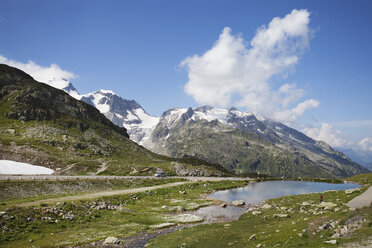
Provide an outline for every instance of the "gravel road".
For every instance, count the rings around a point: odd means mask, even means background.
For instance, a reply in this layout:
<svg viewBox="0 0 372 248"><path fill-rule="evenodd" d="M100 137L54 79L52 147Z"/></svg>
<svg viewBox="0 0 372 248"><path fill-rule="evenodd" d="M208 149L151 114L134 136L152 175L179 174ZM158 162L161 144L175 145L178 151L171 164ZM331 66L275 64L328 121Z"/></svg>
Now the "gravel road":
<svg viewBox="0 0 372 248"><path fill-rule="evenodd" d="M367 191L366 191L360 195L354 198L346 204L351 208L355 208L357 209L370 206L372 202L372 186L370 186Z"/></svg>
<svg viewBox="0 0 372 248"><path fill-rule="evenodd" d="M108 179L157 179L161 180L163 178L152 176L95 176L97 175L91 176L74 176L52 175L0 175L0 180L72 180L77 179L75 180L84 179L103 179L101 180ZM167 178L181 178L186 179L192 181L212 181L233 180L250 180L249 178L229 177L189 177L175 176L170 177L164 177Z"/></svg>
<svg viewBox="0 0 372 248"><path fill-rule="evenodd" d="M130 194L137 193L154 190L162 188L172 187L192 183L196 181L207 181L230 180L247 180L247 178L236 178L232 177L228 178L214 177L176 177L179 178L184 178L189 180L187 181L170 183L166 184L153 186L128 189L119 190L103 191L79 195L75 195L62 197L53 198L18 204L15 206L23 207L40 205L42 203L50 204L58 202L70 201L85 200L93 199L105 196L109 196L125 194ZM45 180L60 180L76 179L75 176L60 176L54 177L49 177ZM115 179L126 178L140 178L144 179L153 178L157 177L123 177L113 176L111 177L98 177L101 179L110 179L117 178ZM34 178L27 176L23 176L22 179L17 178L9 178L6 180L41 180L35 176ZM84 177L79 177L79 179L95 179L99 176ZM43 180L45 178L40 178Z"/></svg>

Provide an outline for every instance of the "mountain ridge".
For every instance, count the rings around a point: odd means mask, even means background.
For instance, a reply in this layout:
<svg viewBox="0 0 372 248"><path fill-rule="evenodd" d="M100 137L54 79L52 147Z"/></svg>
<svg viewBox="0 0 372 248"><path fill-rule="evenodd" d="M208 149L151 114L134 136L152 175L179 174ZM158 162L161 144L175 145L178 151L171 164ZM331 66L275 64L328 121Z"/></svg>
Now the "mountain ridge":
<svg viewBox="0 0 372 248"><path fill-rule="evenodd" d="M211 175L222 175L225 173L216 169L216 165L199 160L190 160L174 159L156 154L130 140L126 128L115 125L93 106L82 101L75 99L64 91L36 81L29 75L15 68L0 64L0 159L10 160L44 166L53 169L56 174L107 174L126 175L130 174L137 175L152 175L156 170L161 169L172 175L178 174Z"/></svg>
<svg viewBox="0 0 372 248"><path fill-rule="evenodd" d="M174 129L185 127L189 133L196 128L195 122L203 122L197 128L209 127L218 122L223 126L214 126L223 133L226 129L244 136L254 137L245 133L252 133L256 135L253 139L260 139L260 143L269 142L272 146L265 151L258 147L260 156L249 155L258 159L254 161L244 160L246 164L240 164L233 159L226 155L225 168L236 173L245 173L258 172L280 176L299 176L296 170L308 171L306 176L316 176L317 174L314 170L294 168L288 169L284 172L277 166L273 169L268 169L266 164L260 171L264 159L275 160L280 155L286 157L278 159L284 163L298 164L300 160L303 165L314 166L323 172L324 176L334 176L338 177L352 175L366 171L361 167L353 162L343 154L335 150L324 142L314 140L302 133L281 123L240 111L235 108L227 109L216 108L206 105L193 108L174 108L166 111L159 117L149 115L140 104L133 100L130 101L122 98L111 90L99 90L81 96L80 99L94 106L116 125L126 127L131 139L149 149L160 154L173 157L194 156L213 163L220 163L214 156L206 154L195 154L179 147L182 152L174 150L175 144L169 142L169 137L175 135ZM210 152L213 140L199 149ZM182 133L186 136L178 136L177 140L187 140L188 133ZM229 143L233 148L236 144L238 139ZM239 156L247 156L243 151ZM225 148L220 147L222 152ZM233 167L237 165L241 168ZM187 142L183 145L188 146Z"/></svg>

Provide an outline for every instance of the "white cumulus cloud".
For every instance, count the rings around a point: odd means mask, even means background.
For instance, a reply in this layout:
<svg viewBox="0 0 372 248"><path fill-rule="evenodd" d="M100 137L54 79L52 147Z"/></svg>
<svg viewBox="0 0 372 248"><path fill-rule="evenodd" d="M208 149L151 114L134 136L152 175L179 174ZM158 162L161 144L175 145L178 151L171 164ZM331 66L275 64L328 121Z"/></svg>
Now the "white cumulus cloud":
<svg viewBox="0 0 372 248"><path fill-rule="evenodd" d="M284 84L276 88L268 81L276 75L284 77L291 71L298 62L300 56L308 46L310 31L309 25L310 19L310 13L306 10L293 10L283 18L275 17L269 24L258 29L253 39L247 44L240 35L232 35L230 27L225 27L213 47L203 54L188 57L181 62L181 66L185 67L188 72L188 81L184 88L185 92L193 97L198 103L224 107L228 107L233 105L244 108L255 113L264 114L284 123L291 124L309 108L317 107L320 103L312 98L299 103L305 93L303 89L297 88L295 84Z"/></svg>
<svg viewBox="0 0 372 248"><path fill-rule="evenodd" d="M330 145L330 146L339 147L343 147L349 145L351 145L351 142L341 137L341 132L337 130L334 129L331 124L326 123L322 123L321 127L306 127L301 130L303 133L312 138L319 141L323 141Z"/></svg>
<svg viewBox="0 0 372 248"><path fill-rule="evenodd" d="M358 143L360 149L364 151L367 151L372 152L372 137L367 137L363 139Z"/></svg>
<svg viewBox="0 0 372 248"><path fill-rule="evenodd" d="M32 61L28 61L27 63L24 63L8 59L0 54L0 63L6 64L24 71L32 76L36 80L40 82L46 83L50 85L55 88L62 89L68 86L69 82L67 82L77 76L71 72L66 71L61 69L57 64L53 64L45 67L38 65Z"/></svg>

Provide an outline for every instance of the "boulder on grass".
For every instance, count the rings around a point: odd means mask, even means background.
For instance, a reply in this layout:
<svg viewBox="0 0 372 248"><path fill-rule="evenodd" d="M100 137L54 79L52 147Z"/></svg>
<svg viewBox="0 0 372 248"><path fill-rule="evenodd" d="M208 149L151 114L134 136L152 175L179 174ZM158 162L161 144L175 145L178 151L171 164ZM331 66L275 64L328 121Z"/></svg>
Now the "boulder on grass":
<svg viewBox="0 0 372 248"><path fill-rule="evenodd" d="M120 242L121 241L117 238L112 236L113 237L107 237L103 243L104 245L111 244L119 244Z"/></svg>

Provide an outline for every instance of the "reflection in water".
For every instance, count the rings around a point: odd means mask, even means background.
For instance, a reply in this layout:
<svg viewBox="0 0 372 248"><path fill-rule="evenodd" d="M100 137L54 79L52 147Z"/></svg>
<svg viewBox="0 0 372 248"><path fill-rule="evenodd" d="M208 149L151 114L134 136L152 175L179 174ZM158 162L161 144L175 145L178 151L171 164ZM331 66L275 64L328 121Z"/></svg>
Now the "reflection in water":
<svg viewBox="0 0 372 248"><path fill-rule="evenodd" d="M335 184L314 182L294 181L266 181L268 182L251 183L245 187L215 192L207 196L211 198L227 201L243 200L247 203L258 203L266 200L283 196L288 195L293 195L310 193L321 192L328 190L345 190L353 188L359 188L360 186L356 184L346 183L348 184Z"/></svg>

